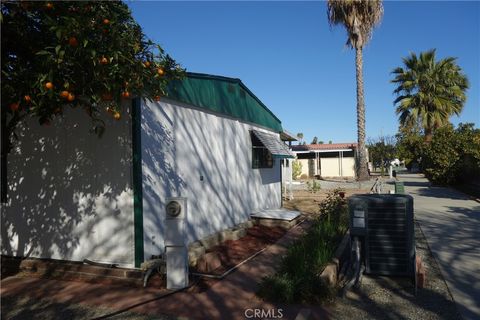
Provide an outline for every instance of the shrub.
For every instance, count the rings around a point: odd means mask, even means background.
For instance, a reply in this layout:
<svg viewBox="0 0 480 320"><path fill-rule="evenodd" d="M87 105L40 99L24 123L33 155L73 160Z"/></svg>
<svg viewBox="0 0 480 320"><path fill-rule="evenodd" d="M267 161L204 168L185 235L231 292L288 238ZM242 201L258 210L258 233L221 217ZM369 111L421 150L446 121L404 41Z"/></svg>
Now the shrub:
<svg viewBox="0 0 480 320"><path fill-rule="evenodd" d="M314 179L314 180L307 181L307 188L309 192L315 193L321 190L321 186L319 182L318 181Z"/></svg>
<svg viewBox="0 0 480 320"><path fill-rule="evenodd" d="M322 203L320 207L321 216L317 218L307 233L290 247L286 255L282 260L279 270L275 275L266 277L262 281L258 295L270 301L282 303L317 303L329 298L333 292L320 280L320 275L326 265L332 258L337 246L348 227L348 210L345 202L339 195L340 190L333 190Z"/></svg>
<svg viewBox="0 0 480 320"><path fill-rule="evenodd" d="M302 168L302 164L300 161L296 160L295 159L292 163L292 178L295 180L299 179L298 178L301 174Z"/></svg>
<svg viewBox="0 0 480 320"><path fill-rule="evenodd" d="M431 141L425 148L422 160L422 165L426 177L434 183L439 184L454 184L468 181L480 175L480 129L474 129L474 124L460 124L456 130L451 126L447 126L437 129L434 134Z"/></svg>

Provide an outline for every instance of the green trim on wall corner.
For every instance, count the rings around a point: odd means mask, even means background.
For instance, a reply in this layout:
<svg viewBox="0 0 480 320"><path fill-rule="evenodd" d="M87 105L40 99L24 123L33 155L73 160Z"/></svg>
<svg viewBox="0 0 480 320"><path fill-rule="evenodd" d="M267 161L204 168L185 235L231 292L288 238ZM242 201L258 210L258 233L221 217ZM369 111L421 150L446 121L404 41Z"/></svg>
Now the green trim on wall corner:
<svg viewBox="0 0 480 320"><path fill-rule="evenodd" d="M141 100L138 98L132 100L132 135L133 167L133 181L134 215L134 243L135 253L134 251L135 260L134 264L136 268L139 268L141 263L144 261L144 250L143 227L143 207L142 184L142 170L141 147Z"/></svg>

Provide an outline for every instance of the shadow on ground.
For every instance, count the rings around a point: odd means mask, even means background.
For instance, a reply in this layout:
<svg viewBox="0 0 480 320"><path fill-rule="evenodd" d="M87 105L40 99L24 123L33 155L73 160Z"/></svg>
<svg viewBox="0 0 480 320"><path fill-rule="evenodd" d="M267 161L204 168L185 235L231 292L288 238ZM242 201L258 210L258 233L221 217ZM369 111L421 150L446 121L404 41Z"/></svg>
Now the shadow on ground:
<svg viewBox="0 0 480 320"><path fill-rule="evenodd" d="M421 256L427 271L427 280L425 288L419 289L415 297L414 292L414 287L410 279L406 278L371 276L364 276L360 287L349 292L346 299L337 298L336 303L332 307L332 319L384 319L389 320L406 319L461 319L456 307L435 261L429 250L426 240L417 224L415 229L417 254Z"/></svg>

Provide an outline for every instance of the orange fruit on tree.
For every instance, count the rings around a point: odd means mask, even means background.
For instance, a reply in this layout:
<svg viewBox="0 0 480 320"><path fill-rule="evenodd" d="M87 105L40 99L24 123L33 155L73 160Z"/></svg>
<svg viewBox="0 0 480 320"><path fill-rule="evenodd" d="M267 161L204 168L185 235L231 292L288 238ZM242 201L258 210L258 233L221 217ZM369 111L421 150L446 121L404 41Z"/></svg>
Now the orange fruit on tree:
<svg viewBox="0 0 480 320"><path fill-rule="evenodd" d="M115 120L120 120L121 116L122 115L118 112L115 112L113 116Z"/></svg>
<svg viewBox="0 0 480 320"><path fill-rule="evenodd" d="M100 60L100 63L103 65L105 65L109 63L108 59L106 57L102 57Z"/></svg>
<svg viewBox="0 0 480 320"><path fill-rule="evenodd" d="M161 96L160 95L156 95L154 98L155 101L160 101Z"/></svg>
<svg viewBox="0 0 480 320"><path fill-rule="evenodd" d="M70 103L71 102L75 100L75 95L71 93L69 93L67 97L67 99Z"/></svg>
<svg viewBox="0 0 480 320"><path fill-rule="evenodd" d="M108 101L109 101L113 99L113 98L112 94L107 92L108 93L103 93L101 97L103 99L101 100Z"/></svg>
<svg viewBox="0 0 480 320"><path fill-rule="evenodd" d="M149 66L150 68L151 63L149 61L145 61L144 64L144 66L148 68Z"/></svg>
<svg viewBox="0 0 480 320"><path fill-rule="evenodd" d="M51 82L46 82L45 84L45 88L49 90L53 89L53 83Z"/></svg>
<svg viewBox="0 0 480 320"><path fill-rule="evenodd" d="M19 104L18 102L16 103L11 103L9 106L10 110L13 112L17 111L19 108Z"/></svg>
<svg viewBox="0 0 480 320"><path fill-rule="evenodd" d="M67 99L69 95L69 92L65 90L60 92L60 96L65 99Z"/></svg>
<svg viewBox="0 0 480 320"><path fill-rule="evenodd" d="M130 93L128 91L124 91L125 92L122 92L121 96L123 97L121 98L128 99L130 97Z"/></svg>
<svg viewBox="0 0 480 320"><path fill-rule="evenodd" d="M163 76L165 73L164 69L160 67L160 68L157 69L157 73L161 76Z"/></svg>
<svg viewBox="0 0 480 320"><path fill-rule="evenodd" d="M30 103L31 101L31 97L29 95L25 95L24 97L24 101L27 103Z"/></svg>
<svg viewBox="0 0 480 320"><path fill-rule="evenodd" d="M45 4L47 5L45 5L47 9L53 9L54 5L53 7L53 3L49 2L47 3Z"/></svg>
<svg viewBox="0 0 480 320"><path fill-rule="evenodd" d="M73 36L69 38L69 45L73 47L77 47L78 45L78 39L77 41L76 37Z"/></svg>
<svg viewBox="0 0 480 320"><path fill-rule="evenodd" d="M104 19L103 22L104 25L108 25L110 22L110 20L108 19Z"/></svg>

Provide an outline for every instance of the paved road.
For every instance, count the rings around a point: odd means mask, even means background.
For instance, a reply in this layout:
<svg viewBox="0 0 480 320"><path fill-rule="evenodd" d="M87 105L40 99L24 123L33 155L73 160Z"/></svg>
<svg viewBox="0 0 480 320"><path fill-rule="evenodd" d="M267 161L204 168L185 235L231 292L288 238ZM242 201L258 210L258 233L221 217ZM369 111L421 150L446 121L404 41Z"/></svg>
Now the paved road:
<svg viewBox="0 0 480 320"><path fill-rule="evenodd" d="M420 224L450 290L461 314L464 319L480 319L480 204L462 193L449 188L431 187L426 179L421 175L399 175L400 180L404 181L406 189L414 198L415 215Z"/></svg>

